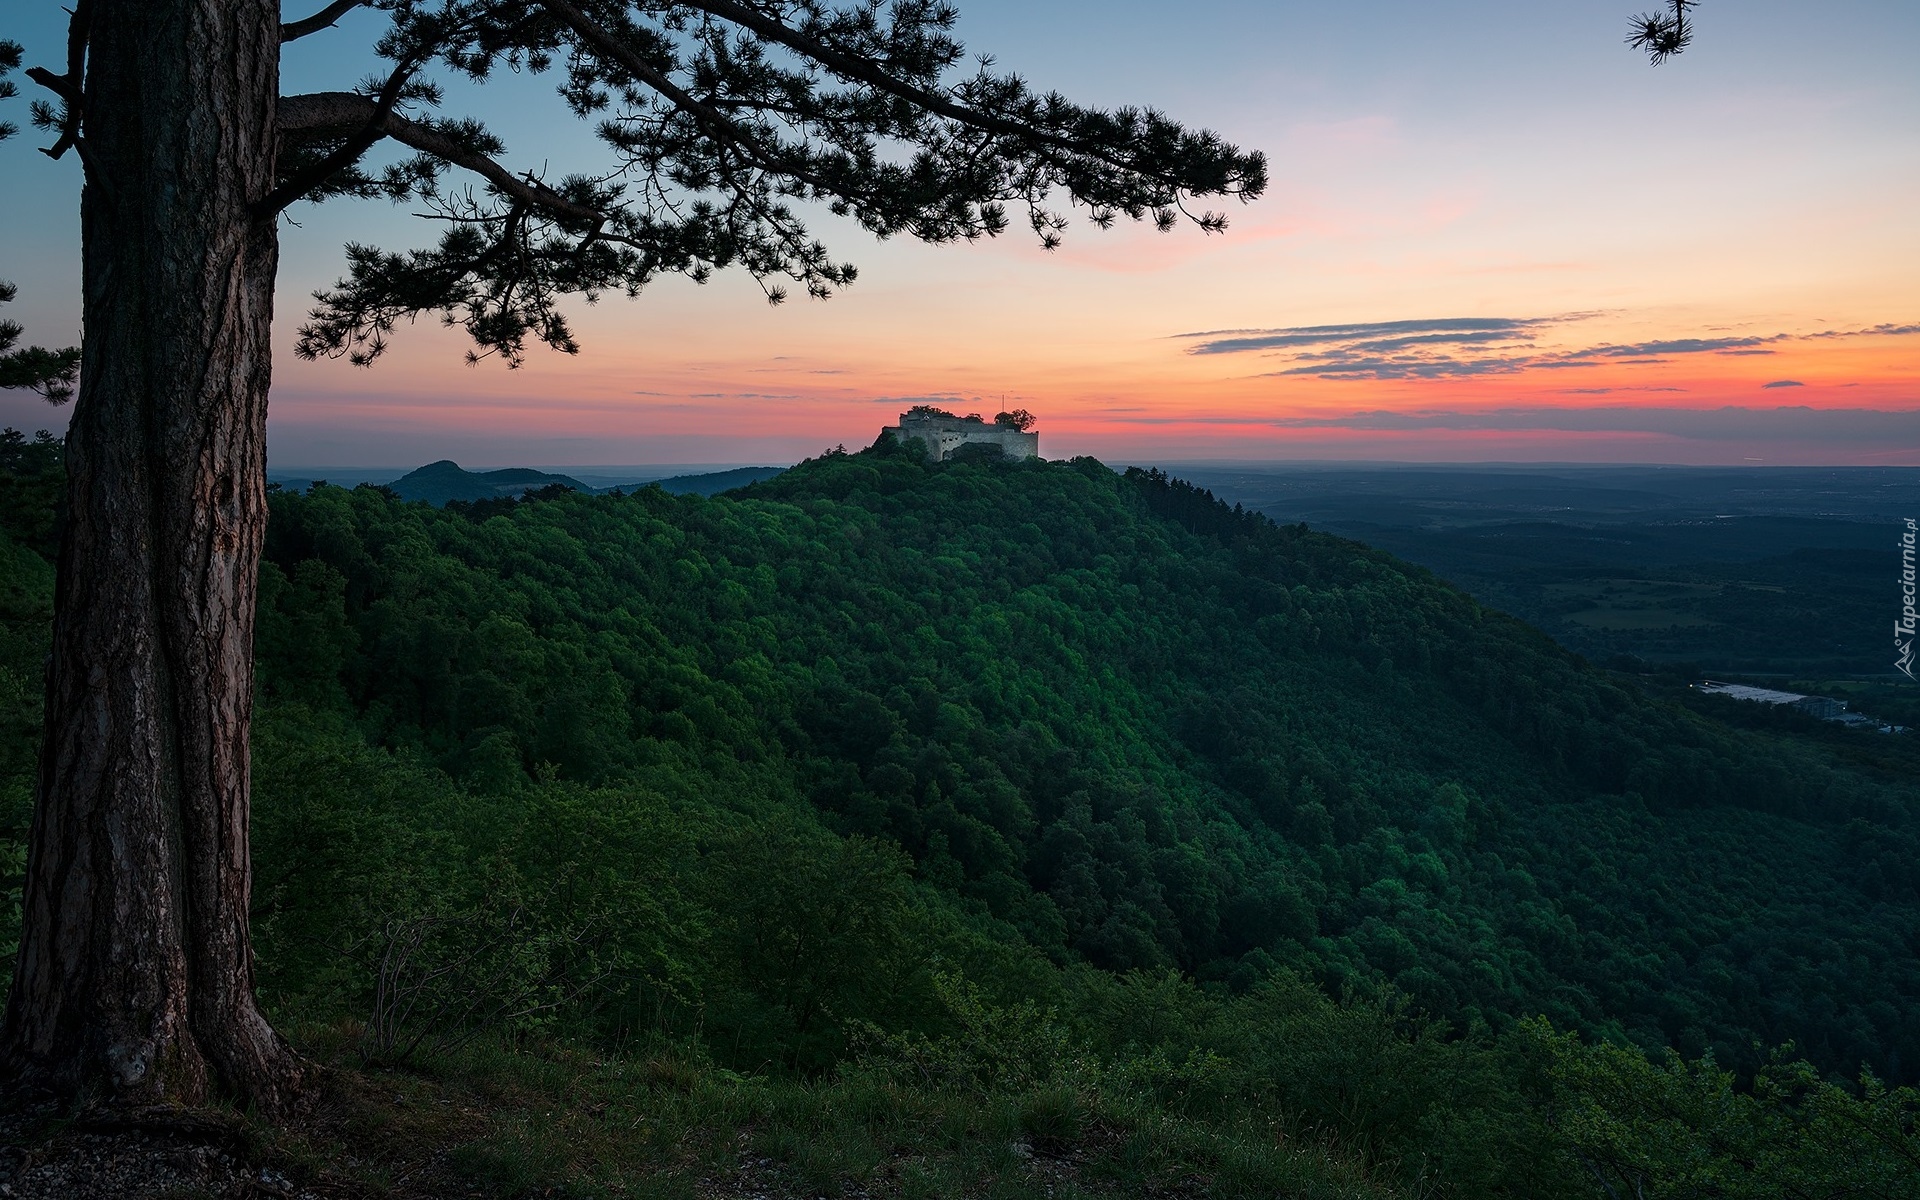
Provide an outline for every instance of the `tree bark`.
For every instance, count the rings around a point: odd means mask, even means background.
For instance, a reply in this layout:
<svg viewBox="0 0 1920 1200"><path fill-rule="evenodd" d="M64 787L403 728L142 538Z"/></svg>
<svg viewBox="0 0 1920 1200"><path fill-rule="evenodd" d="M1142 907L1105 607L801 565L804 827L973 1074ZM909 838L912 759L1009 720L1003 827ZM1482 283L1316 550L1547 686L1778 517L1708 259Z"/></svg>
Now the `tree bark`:
<svg viewBox="0 0 1920 1200"><path fill-rule="evenodd" d="M83 115L84 340L80 390L67 440L70 511L58 569L56 615L18 963L0 1036L0 1066L17 1081L67 1097L118 1105L197 1104L221 1094L283 1112L300 1087L299 1063L255 1006L249 924L249 742L256 577L266 518L264 467L272 292L278 251L273 218L257 219L251 206L273 189L280 28L276 0L93 0Z"/></svg>

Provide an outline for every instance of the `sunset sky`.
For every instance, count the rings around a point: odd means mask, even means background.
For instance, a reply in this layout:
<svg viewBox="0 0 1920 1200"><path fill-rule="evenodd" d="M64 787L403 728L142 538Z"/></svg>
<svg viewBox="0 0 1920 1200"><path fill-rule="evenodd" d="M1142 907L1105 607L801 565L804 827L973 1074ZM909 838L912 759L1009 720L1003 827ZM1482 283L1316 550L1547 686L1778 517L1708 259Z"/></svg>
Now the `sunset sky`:
<svg viewBox="0 0 1920 1200"><path fill-rule="evenodd" d="M1091 453L1113 461L1306 459L1920 464L1920 5L1910 0L1714 0L1698 10L1696 47L1656 69L1622 43L1636 0L1311 3L1272 0L960 0L969 48L1084 103L1150 105L1269 154L1272 186L1220 235L1075 225L1051 255L1023 231L966 247L879 242L823 212L812 223L834 253L862 268L858 284L831 300L769 307L746 275L720 275L704 288L669 276L637 299L573 305L580 355L533 350L524 369L462 365L462 338L422 321L373 369L297 361L289 349L309 293L337 277L346 239L405 249L435 235L405 210L366 201L297 206L285 231L269 451L275 468L412 466L446 457L470 466L786 462L836 444L863 445L906 404L930 399L962 412L1024 407L1037 414L1047 457ZM43 345L78 335L77 163L46 160L31 129L0 148L0 275L21 287L5 314ZM595 143L538 77L449 90L446 112L480 115L508 142L510 164L563 172L599 162ZM289 48L286 91L347 88L370 67L371 13ZM26 43L29 65L57 59L65 15L48 0L10 0L0 34ZM0 424L59 428L65 414L18 394L0 394ZM0 115L25 125L25 95Z"/></svg>

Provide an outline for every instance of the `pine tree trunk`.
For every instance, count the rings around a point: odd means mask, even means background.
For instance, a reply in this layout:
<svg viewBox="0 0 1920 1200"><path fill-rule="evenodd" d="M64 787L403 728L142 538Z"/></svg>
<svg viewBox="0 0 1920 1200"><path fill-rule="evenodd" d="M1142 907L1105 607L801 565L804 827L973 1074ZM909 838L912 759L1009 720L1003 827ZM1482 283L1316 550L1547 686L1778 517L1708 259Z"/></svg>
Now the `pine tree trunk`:
<svg viewBox="0 0 1920 1200"><path fill-rule="evenodd" d="M67 440L71 508L60 557L55 628L25 896L23 941L0 1041L0 1062L17 1081L115 1105L196 1104L222 1094L283 1111L300 1086L298 1063L255 1006L249 924L249 739L256 576L265 525L264 464L272 291L278 251L274 226L248 209L273 186L279 35L277 0L93 0L85 100L84 341L81 386Z"/></svg>

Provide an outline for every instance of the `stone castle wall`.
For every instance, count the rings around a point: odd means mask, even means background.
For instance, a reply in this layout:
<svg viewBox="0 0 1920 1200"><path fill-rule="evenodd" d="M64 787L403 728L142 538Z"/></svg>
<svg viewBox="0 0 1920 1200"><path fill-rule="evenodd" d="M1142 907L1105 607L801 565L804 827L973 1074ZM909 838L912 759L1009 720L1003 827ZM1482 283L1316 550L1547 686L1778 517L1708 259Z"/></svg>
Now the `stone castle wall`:
<svg viewBox="0 0 1920 1200"><path fill-rule="evenodd" d="M1005 457L1013 459L1039 458L1038 432L1024 431L976 419L909 413L902 414L899 425L887 427L900 442L919 441L926 447L929 458L935 461L944 460L964 445L998 445Z"/></svg>

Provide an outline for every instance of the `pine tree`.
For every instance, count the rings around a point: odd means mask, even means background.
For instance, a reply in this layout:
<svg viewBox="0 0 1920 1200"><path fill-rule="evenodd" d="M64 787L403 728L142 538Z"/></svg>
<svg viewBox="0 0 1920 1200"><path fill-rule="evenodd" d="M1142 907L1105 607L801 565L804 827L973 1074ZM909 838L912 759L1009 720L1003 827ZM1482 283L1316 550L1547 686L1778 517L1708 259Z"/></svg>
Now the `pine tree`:
<svg viewBox="0 0 1920 1200"><path fill-rule="evenodd" d="M1098 227L1124 218L1223 230L1224 216L1191 207L1197 197L1255 198L1266 184L1264 159L1146 109L1090 109L964 58L952 6L937 0L341 0L284 24L276 0L75 0L65 65L26 73L54 96L33 109L55 158L74 152L81 163L85 343L67 449L69 493L19 958L0 1038L0 1062L14 1083L122 1104L193 1103L221 1093L283 1112L301 1091L301 1066L255 1005L248 917L249 739L256 576L265 522L265 413L271 370L269 334L281 214L298 201L385 197L426 207L444 230L434 247L398 252L352 244L345 279L322 295L298 337L298 353L371 364L401 321L434 313L470 334L474 355L520 362L530 339L574 353L563 297L638 292L659 275L746 269L777 303L790 285L824 298L856 275L806 232L797 205L819 201L874 233L945 242L996 235L1020 219L1050 248L1076 206ZM504 69L549 75L575 118L593 125L607 156L601 171L556 178L508 166L504 143L473 116L441 114L443 77L483 82ZM300 38L345 37L375 16L383 74L354 89L279 96L281 47ZM383 143L402 148L400 161L375 168L366 156Z"/></svg>

